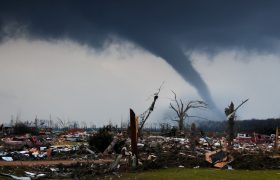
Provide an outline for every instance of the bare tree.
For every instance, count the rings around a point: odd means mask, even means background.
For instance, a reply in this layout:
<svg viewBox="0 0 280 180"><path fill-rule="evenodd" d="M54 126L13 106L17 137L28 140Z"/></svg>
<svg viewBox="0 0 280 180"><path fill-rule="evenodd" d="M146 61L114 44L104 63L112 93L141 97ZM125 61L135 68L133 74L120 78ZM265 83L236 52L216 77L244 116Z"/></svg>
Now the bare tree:
<svg viewBox="0 0 280 180"><path fill-rule="evenodd" d="M35 128L36 127L37 128L38 127L38 123L39 119L37 118L37 114L34 121Z"/></svg>
<svg viewBox="0 0 280 180"><path fill-rule="evenodd" d="M178 127L179 131L183 131L184 129L185 119L188 117L196 117L194 116L189 116L189 114L188 114L190 109L203 109L207 108L207 104L203 101L196 100L194 101L190 101L186 103L184 103L182 99L177 99L177 96L175 92L173 90L172 92L174 95L174 99L171 100L175 103L170 103L170 107L176 114L176 118L172 120L175 121L178 123Z"/></svg>
<svg viewBox="0 0 280 180"><path fill-rule="evenodd" d="M87 129L87 123L84 121L81 122L83 128L86 129Z"/></svg>
<svg viewBox="0 0 280 180"><path fill-rule="evenodd" d="M171 129L171 125L168 123L160 123L159 126L160 126L160 130L162 134L167 134Z"/></svg>
<svg viewBox="0 0 280 180"><path fill-rule="evenodd" d="M65 120L58 117L57 118L57 123L60 128L66 128L67 126L67 122Z"/></svg>

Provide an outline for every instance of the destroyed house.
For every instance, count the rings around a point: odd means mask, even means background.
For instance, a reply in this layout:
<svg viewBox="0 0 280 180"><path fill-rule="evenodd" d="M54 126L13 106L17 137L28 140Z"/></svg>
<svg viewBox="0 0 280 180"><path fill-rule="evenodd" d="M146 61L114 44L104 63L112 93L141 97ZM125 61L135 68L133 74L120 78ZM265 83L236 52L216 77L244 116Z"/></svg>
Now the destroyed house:
<svg viewBox="0 0 280 180"><path fill-rule="evenodd" d="M257 144L264 143L271 143L272 141L271 137L267 135L259 134L254 133L253 138L253 142Z"/></svg>
<svg viewBox="0 0 280 180"><path fill-rule="evenodd" d="M47 128L40 128L39 134L42 135L51 134L53 130L54 129L50 128L46 127Z"/></svg>
<svg viewBox="0 0 280 180"><path fill-rule="evenodd" d="M252 141L252 137L248 134L246 134L238 133L236 139L237 142L242 143L251 143Z"/></svg>
<svg viewBox="0 0 280 180"><path fill-rule="evenodd" d="M236 139L237 142L242 143L254 143L258 144L263 143L268 143L272 141L270 136L265 135L261 134L253 133L253 135L238 133Z"/></svg>

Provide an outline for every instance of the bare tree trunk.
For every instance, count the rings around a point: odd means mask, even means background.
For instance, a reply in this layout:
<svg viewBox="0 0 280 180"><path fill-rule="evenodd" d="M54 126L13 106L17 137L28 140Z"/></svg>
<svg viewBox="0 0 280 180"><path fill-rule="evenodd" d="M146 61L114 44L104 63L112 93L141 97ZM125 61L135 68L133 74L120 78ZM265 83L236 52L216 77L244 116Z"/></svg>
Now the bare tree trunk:
<svg viewBox="0 0 280 180"><path fill-rule="evenodd" d="M179 126L179 130L181 133L184 129L184 119L182 118L180 118L178 126Z"/></svg>

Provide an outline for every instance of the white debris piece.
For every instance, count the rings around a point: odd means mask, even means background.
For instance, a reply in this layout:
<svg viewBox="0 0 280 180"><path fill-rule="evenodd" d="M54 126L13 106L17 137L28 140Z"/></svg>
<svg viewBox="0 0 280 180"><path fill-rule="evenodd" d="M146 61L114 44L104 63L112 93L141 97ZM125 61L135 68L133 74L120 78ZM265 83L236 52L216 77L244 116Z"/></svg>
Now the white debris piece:
<svg viewBox="0 0 280 180"><path fill-rule="evenodd" d="M37 178L35 179L46 176L46 174L41 174L43 173L39 174L34 173L26 171L25 170L25 174L30 177L33 178Z"/></svg>
<svg viewBox="0 0 280 180"><path fill-rule="evenodd" d="M51 168L49 169L53 172L55 172L59 171L59 168Z"/></svg>
<svg viewBox="0 0 280 180"><path fill-rule="evenodd" d="M15 180L31 180L31 178L29 177L19 177L14 175L8 174L0 174L3 176L9 177Z"/></svg>
<svg viewBox="0 0 280 180"><path fill-rule="evenodd" d="M47 175L45 174L44 174L40 173L42 174L38 174L37 173L36 178L45 177Z"/></svg>
<svg viewBox="0 0 280 180"><path fill-rule="evenodd" d="M8 161L13 161L13 158L11 157L2 157L3 160Z"/></svg>
<svg viewBox="0 0 280 180"><path fill-rule="evenodd" d="M44 151L47 147L40 147L40 151Z"/></svg>
<svg viewBox="0 0 280 180"><path fill-rule="evenodd" d="M233 166L228 165L228 170L235 170L231 167Z"/></svg>
<svg viewBox="0 0 280 180"><path fill-rule="evenodd" d="M137 146L140 147L144 147L144 144L142 143L138 143Z"/></svg>
<svg viewBox="0 0 280 180"><path fill-rule="evenodd" d="M31 172L25 171L25 174L30 177L35 177L36 174Z"/></svg>

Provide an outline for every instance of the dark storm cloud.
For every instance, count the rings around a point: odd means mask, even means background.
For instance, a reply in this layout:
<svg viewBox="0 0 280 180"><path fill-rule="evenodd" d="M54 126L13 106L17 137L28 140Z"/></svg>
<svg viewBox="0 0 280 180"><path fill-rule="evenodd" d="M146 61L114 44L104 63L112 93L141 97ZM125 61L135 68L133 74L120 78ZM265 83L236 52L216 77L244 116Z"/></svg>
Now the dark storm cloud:
<svg viewBox="0 0 280 180"><path fill-rule="evenodd" d="M131 41L135 43L154 54L163 58L187 81L196 88L199 94L213 107L215 107L207 87L200 75L193 67L188 57L184 55L183 48L186 50L201 50L211 52L222 49L241 48L248 50L273 51L275 43L280 37L279 1L252 0L210 1L195 0L191 1L183 0L143 0L135 1L129 0L125 1L121 0L79 1L62 0L58 1L21 0L17 1L8 0L0 3L0 22L1 30L7 24L14 21L20 25L26 25L29 33L31 37L47 39L59 39L68 38L97 47L101 47L102 43L108 36L112 34ZM7 36L7 32L2 31L0 38Z"/></svg>

